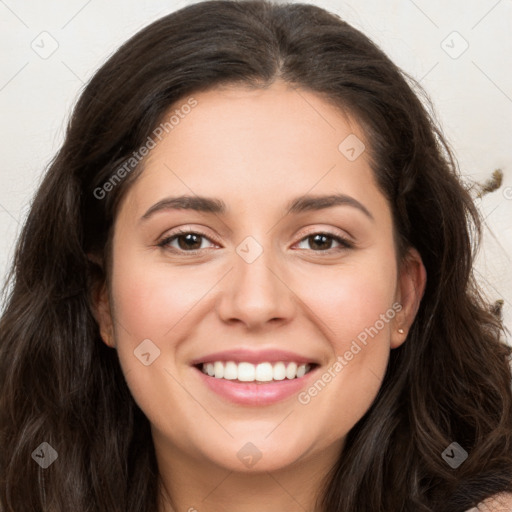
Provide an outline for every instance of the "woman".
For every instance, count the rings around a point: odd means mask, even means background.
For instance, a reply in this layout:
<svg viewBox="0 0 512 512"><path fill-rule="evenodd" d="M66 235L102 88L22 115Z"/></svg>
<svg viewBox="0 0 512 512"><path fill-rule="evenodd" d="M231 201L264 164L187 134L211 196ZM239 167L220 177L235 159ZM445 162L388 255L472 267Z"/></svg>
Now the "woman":
<svg viewBox="0 0 512 512"><path fill-rule="evenodd" d="M509 346L502 340L502 324L481 297L471 271L479 228L479 214L458 178L456 164L438 128L397 67L370 40L336 16L310 4L273 5L265 1L210 1L184 7L143 29L117 51L88 83L73 113L64 142L37 193L19 241L11 274L12 287L1 323L0 354L1 510L156 511L420 511L512 510L512 400Z"/></svg>

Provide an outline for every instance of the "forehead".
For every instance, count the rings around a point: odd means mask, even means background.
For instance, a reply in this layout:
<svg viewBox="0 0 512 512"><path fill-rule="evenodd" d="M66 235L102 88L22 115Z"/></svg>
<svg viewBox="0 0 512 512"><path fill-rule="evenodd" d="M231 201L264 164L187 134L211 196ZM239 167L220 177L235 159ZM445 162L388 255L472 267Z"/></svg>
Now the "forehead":
<svg viewBox="0 0 512 512"><path fill-rule="evenodd" d="M159 141L146 160L144 172L129 193L128 204L139 210L161 199L165 193L209 196L223 198L225 202L242 208L267 206L278 201L288 204L288 198L309 194L344 193L373 204L377 208L387 208L385 200L376 185L365 148L369 143L357 122L312 92L295 88L278 80L267 89L256 89L243 86L229 85L194 94L175 103L168 113L169 117L192 97L196 102L195 108L183 110L177 124Z"/></svg>

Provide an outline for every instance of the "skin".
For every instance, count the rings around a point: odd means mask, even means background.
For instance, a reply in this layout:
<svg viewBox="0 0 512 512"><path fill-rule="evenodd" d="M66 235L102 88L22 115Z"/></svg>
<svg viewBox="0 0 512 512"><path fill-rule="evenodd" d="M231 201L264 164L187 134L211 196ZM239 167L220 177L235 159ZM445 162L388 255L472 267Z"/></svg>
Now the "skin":
<svg viewBox="0 0 512 512"><path fill-rule="evenodd" d="M160 473L162 497L158 511L313 511L321 480L341 453L347 434L371 405L378 392L392 350L404 343L423 294L426 276L420 255L412 248L402 266L397 263L390 206L375 182L366 152L351 162L337 148L352 133L370 147L359 125L314 94L276 81L267 91L230 85L193 95L199 104L152 149L143 173L123 199L115 222L113 244L113 269L110 281L97 295L96 315L104 342L116 350L132 395L150 421ZM298 352L320 362L322 374L349 350L354 339L398 302L403 307L308 404L300 404L296 395L271 406L233 405L208 389L189 361L216 351L242 347L258 349L277 348ZM230 210L224 215L183 210L162 210L142 222L145 211L165 197L184 194L222 198ZM316 195L342 193L353 197L369 210L373 220L353 206L343 205L321 210L286 215L285 206L291 199L307 193ZM196 239L199 252L193 255L181 237L160 248L157 244L181 227L205 235ZM133 353L144 339L151 339L161 354L147 367ZM248 235L259 243L263 252L250 264L235 251ZM248 441L254 444L263 456L253 467L244 466L236 454ZM318 242L310 236L319 233L345 237L356 244L347 249L333 239Z"/></svg>

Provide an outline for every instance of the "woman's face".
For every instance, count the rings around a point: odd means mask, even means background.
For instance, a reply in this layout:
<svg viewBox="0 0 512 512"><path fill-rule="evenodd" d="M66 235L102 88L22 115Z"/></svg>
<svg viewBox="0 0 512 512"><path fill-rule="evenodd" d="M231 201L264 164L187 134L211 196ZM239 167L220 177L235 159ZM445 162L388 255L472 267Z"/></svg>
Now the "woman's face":
<svg viewBox="0 0 512 512"><path fill-rule="evenodd" d="M124 198L115 222L110 299L104 292L97 311L104 342L117 349L121 365L133 397L151 423L156 450L235 471L273 470L341 449L346 434L368 410L381 385L391 350L404 342L422 293L425 275L419 256L412 250L407 265L398 269L390 207L374 180L363 144L369 146L360 128L313 93L292 89L279 81L267 90L227 87L193 95L197 103L153 148L142 174ZM201 204L200 197L224 204L224 212L190 208ZM312 364L312 371L292 380L294 364ZM195 364L212 361L204 370L217 373L210 377ZM188 195L190 203L173 203L170 199ZM317 199L339 195L337 202ZM180 230L194 234L173 237Z"/></svg>

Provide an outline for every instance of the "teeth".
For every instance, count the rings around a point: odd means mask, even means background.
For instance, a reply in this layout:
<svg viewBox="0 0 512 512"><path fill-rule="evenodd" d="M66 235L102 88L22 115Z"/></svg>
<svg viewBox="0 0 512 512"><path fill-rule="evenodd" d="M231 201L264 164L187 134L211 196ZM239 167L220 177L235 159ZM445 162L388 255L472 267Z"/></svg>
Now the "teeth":
<svg viewBox="0 0 512 512"><path fill-rule="evenodd" d="M245 362L236 363L232 361L224 362L220 361L216 361L212 363L203 363L202 368L203 373L216 378L223 378L229 380L236 380L244 382L268 382L273 380L278 381L288 379L301 378L311 370L311 364L306 364L298 365L294 362L287 363L279 362L273 364L269 362L265 362L255 365L251 363Z"/></svg>
<svg viewBox="0 0 512 512"><path fill-rule="evenodd" d="M292 362L291 364L290 362L286 368L286 378L291 379L295 378L297 374L297 364Z"/></svg>
<svg viewBox="0 0 512 512"><path fill-rule="evenodd" d="M229 380L233 380L237 379L237 365L233 362L230 361L225 364L223 372L223 378Z"/></svg>

